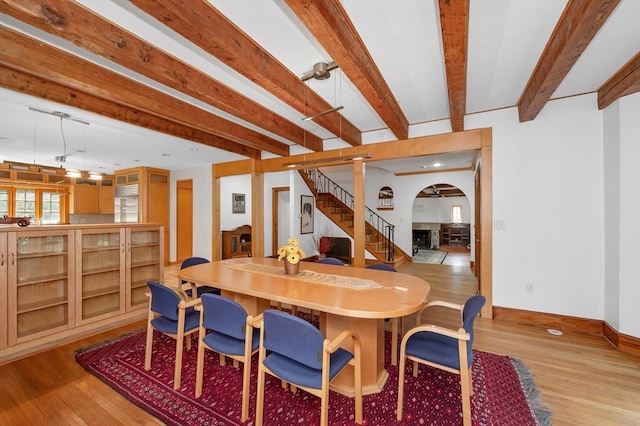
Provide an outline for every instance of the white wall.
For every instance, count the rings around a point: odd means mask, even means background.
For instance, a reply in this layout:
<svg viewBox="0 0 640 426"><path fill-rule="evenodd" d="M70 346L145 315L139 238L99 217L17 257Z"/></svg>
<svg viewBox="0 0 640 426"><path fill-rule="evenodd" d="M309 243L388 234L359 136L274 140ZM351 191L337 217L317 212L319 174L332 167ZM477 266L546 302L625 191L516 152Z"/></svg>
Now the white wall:
<svg viewBox="0 0 640 426"><path fill-rule="evenodd" d="M640 93L622 98L604 110L604 151L605 249L604 266L605 272L604 307L605 311L604 318L606 322L621 333L633 336L640 336L640 288L637 269L640 262L640 100Z"/></svg>
<svg viewBox="0 0 640 426"><path fill-rule="evenodd" d="M628 335L640 337L640 290L636 270L640 259L640 154L639 149L640 93L622 98L603 112L598 110L596 94L550 101L535 120L520 124L516 108L471 115L465 118L465 129L493 127L493 220L504 220L505 230L493 230L493 303L498 306L593 319L604 319L615 328ZM446 173L398 177L369 166L366 171L366 204L376 207L379 187L390 186L394 191L395 210L379 214L396 225L396 241L403 250L410 250L413 212L411 207L417 193L426 186L444 182L457 186L468 195L470 207L474 205L472 172ZM290 233L299 236L299 195L307 187L290 171L291 201ZM231 198L231 186L249 187L249 181L230 181L221 201L223 214ZM250 218L238 220L226 213L224 229L250 222ZM332 178L349 190L352 185L350 172L343 177ZM211 201L197 200L205 204L196 215L211 215ZM608 204L617 202L615 194L616 184L620 188L619 209ZM308 235L302 238L305 250L313 250ZM172 172L172 180L185 178L183 171ZM194 180L194 200L196 200L196 183L208 180L201 176ZM417 130L431 126L411 128L411 136L421 136ZM526 293L525 284L533 284L534 293ZM172 183L172 206L175 201L174 187ZM473 210L468 222L474 223ZM265 212L270 209L265 197Z"/></svg>
<svg viewBox="0 0 640 426"><path fill-rule="evenodd" d="M473 115L466 118L465 128L493 127L493 219L505 221L505 230L493 230L493 303L497 306L595 319L603 319L604 279L603 184L602 112L597 110L596 94L548 102L535 120L520 124L516 108ZM534 286L533 294L525 291L526 283Z"/></svg>

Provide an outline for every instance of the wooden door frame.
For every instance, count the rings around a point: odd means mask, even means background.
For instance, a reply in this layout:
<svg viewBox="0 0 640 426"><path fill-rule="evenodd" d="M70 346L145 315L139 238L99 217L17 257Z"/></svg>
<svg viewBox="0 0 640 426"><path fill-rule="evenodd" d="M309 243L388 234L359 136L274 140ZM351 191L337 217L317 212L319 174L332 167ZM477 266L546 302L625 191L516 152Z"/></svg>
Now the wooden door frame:
<svg viewBox="0 0 640 426"><path fill-rule="evenodd" d="M279 230L278 226L279 218L279 202L278 198L280 192L290 191L290 186L284 187L273 187L272 190L272 252L273 254L277 253L278 248L278 234Z"/></svg>
<svg viewBox="0 0 640 426"><path fill-rule="evenodd" d="M181 186L181 183L188 183L188 188L192 190L191 202L191 206L190 210L193 214L193 179L181 179L175 181L176 197L176 206L175 204L176 212L176 261L180 262L185 259L181 259L179 250L180 244L180 227L178 224L180 221L179 212L182 211L181 207L178 202L179 198L179 193L181 188L187 188L187 186ZM190 234L191 242L190 253L189 257L193 255L193 216L192 214L191 221L191 236Z"/></svg>

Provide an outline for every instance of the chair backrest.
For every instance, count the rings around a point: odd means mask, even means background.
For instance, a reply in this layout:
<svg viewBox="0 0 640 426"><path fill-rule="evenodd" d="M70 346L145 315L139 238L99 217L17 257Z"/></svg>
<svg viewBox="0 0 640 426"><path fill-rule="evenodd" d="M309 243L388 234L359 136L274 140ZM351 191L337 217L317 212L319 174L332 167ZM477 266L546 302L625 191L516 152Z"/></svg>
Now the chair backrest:
<svg viewBox="0 0 640 426"><path fill-rule="evenodd" d="M175 321L178 321L178 305L181 300L178 294L172 289L154 281L148 281L147 284L151 292L151 310L156 313Z"/></svg>
<svg viewBox="0 0 640 426"><path fill-rule="evenodd" d="M472 347L474 339L474 321L481 309L484 305L486 301L485 296L481 295L474 295L467 300L463 308L462 318L463 320L463 327L468 334L470 335L470 339L468 343L469 350Z"/></svg>
<svg viewBox="0 0 640 426"><path fill-rule="evenodd" d="M331 257L328 257L318 260L318 263L329 264L335 265L344 266L344 263L340 260L336 258Z"/></svg>
<svg viewBox="0 0 640 426"><path fill-rule="evenodd" d="M371 264L366 266L365 268L368 269L382 270L386 271L397 272L397 270L393 267L387 264L378 263L376 264Z"/></svg>
<svg viewBox="0 0 640 426"><path fill-rule="evenodd" d="M248 315L245 309L238 303L230 299L211 293L202 293L201 300L203 312L203 318L202 325L207 329L217 332L242 340L246 339L246 320Z"/></svg>
<svg viewBox="0 0 640 426"><path fill-rule="evenodd" d="M288 313L272 309L268 309L263 312L264 344L265 349L287 357L303 364L311 368L322 370L322 355L324 338L320 331L309 322Z"/></svg>
<svg viewBox="0 0 640 426"><path fill-rule="evenodd" d="M208 259L200 257L190 257L186 259L181 263L180 269L184 269L188 267L200 264L207 263L211 263Z"/></svg>

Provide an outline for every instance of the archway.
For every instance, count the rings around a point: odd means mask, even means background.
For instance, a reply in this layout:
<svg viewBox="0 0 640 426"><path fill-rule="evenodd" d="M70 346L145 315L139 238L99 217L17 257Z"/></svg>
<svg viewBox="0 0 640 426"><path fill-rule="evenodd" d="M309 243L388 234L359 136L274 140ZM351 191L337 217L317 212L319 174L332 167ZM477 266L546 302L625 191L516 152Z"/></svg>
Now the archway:
<svg viewBox="0 0 640 426"><path fill-rule="evenodd" d="M414 262L443 263L469 266L470 261L472 208L469 198L460 188L448 183L441 182L430 184L418 192L413 202L412 215L412 238ZM446 261L447 253L462 253L462 256L453 255ZM433 251L446 252L444 257L439 253L433 253Z"/></svg>

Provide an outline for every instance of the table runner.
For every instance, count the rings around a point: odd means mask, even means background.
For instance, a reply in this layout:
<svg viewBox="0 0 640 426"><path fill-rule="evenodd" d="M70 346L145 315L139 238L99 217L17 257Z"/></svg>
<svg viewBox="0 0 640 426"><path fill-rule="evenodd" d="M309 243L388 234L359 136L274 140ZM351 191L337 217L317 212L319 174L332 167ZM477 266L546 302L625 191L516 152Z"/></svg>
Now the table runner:
<svg viewBox="0 0 640 426"><path fill-rule="evenodd" d="M383 286L372 280L323 273L306 270L301 270L297 275L285 275L284 267L278 267L249 263L242 263L240 264L231 264L231 268L234 269L249 272L286 277L290 277L309 282L330 285L348 287L354 289L366 289L383 288Z"/></svg>

